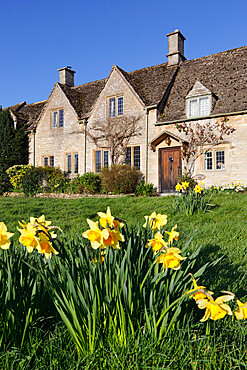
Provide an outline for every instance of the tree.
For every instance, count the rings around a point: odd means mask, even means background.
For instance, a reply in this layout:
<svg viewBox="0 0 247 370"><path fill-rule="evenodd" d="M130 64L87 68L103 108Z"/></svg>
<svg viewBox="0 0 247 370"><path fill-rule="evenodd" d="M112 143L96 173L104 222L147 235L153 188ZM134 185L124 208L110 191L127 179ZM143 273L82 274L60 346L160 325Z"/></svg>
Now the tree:
<svg viewBox="0 0 247 370"><path fill-rule="evenodd" d="M113 118L109 118L105 120L97 120L93 121L87 132L90 141L94 143L96 147L100 148L107 147L109 151L112 164L120 164L124 162L126 148L133 137L142 136L140 122L142 116L128 116L119 117Z"/></svg>
<svg viewBox="0 0 247 370"><path fill-rule="evenodd" d="M6 175L6 170L10 167L17 164L28 164L28 138L25 125L18 126L15 128L13 120L9 111L7 110L0 110L0 192L6 191L9 183L7 173Z"/></svg>
<svg viewBox="0 0 247 370"><path fill-rule="evenodd" d="M199 123L191 122L182 123L177 125L177 129L185 134L187 141L183 146L182 151L182 158L185 162L185 167L186 173L190 176L192 176L194 169L195 163L198 157L205 153L209 151L214 147L220 144L223 140L224 135L229 135L235 131L236 129L227 125L228 118L224 118L216 122L211 121L203 124Z"/></svg>

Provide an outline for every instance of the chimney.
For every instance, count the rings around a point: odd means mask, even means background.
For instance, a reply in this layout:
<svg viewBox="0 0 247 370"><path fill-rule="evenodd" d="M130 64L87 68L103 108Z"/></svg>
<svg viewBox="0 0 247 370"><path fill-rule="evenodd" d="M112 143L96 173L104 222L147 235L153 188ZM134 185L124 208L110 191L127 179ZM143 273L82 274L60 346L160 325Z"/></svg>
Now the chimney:
<svg viewBox="0 0 247 370"><path fill-rule="evenodd" d="M59 83L64 84L68 86L73 87L74 85L74 73L76 73L76 72L72 70L70 66L65 67L60 69L58 69L59 73Z"/></svg>
<svg viewBox="0 0 247 370"><path fill-rule="evenodd" d="M168 54L166 55L168 58L168 66L178 65L187 59L184 56L184 42L185 38L180 32L177 28L174 32L167 34L168 40Z"/></svg>

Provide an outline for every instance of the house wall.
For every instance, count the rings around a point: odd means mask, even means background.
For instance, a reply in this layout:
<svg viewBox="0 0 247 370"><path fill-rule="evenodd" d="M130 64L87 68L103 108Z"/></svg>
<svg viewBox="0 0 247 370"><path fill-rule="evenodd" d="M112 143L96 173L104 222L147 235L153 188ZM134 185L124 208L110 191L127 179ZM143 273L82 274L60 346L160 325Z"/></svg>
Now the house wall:
<svg viewBox="0 0 247 370"><path fill-rule="evenodd" d="M136 117L140 116L140 120L139 123L143 129L141 135L133 138L129 142L128 146L140 146L140 157L141 172L145 174L145 118L144 105L130 86L122 76L117 69L113 69L106 84L97 101L94 107L87 126L87 130L91 130L90 129L92 122L97 121L109 119L109 108L108 104L109 98L119 96L123 96L124 106L124 116L132 116ZM94 158L94 150L97 149L95 145L87 139L87 150L86 167L86 171L95 171ZM108 145L105 143L105 147Z"/></svg>
<svg viewBox="0 0 247 370"><path fill-rule="evenodd" d="M54 156L54 165L61 168L62 170L66 170L66 154L74 154L78 153L79 157L79 173L82 173L83 167L84 143L83 138L84 134L83 133L84 127L78 123L78 118L68 100L58 85L56 85L49 99L48 103L38 124L35 136L31 135L30 138L30 150L29 163L34 164L34 139L35 141L35 165L39 166L43 165L42 157L47 156ZM53 119L52 114L54 110L64 109L64 126L62 127L53 128Z"/></svg>

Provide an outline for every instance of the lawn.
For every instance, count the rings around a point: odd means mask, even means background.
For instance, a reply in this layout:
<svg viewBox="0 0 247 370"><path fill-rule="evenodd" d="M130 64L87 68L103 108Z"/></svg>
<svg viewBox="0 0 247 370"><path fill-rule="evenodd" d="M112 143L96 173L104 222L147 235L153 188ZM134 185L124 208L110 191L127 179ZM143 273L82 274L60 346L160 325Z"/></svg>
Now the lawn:
<svg viewBox="0 0 247 370"><path fill-rule="evenodd" d="M20 235L16 229L19 220L29 221L30 216L40 217L44 213L47 220L52 220L52 224L60 227L69 241L81 239L81 235L88 227L86 219L97 220L97 212L104 212L109 205L113 215L125 220L129 228L133 226L135 232L144 224L144 216L155 212L168 215L167 231L177 224L179 233L178 247L182 248L193 235L189 248L191 252L203 246L196 263L198 267L222 257L218 264L205 272L200 282L218 294L223 290L233 291L241 300L246 301L246 287L247 245L246 238L247 194L233 193L217 193L210 202L216 204L211 212L197 214L187 217L181 214L172 212L173 197L137 198L131 196L102 198L92 197L77 199L49 199L0 197L1 221L5 222L10 232L15 232L15 245ZM99 348L92 353L77 354L75 346L63 324L58 318L51 321L49 329L45 327L32 329L31 343L21 350L11 344L4 346L0 360L0 367L7 369L55 369L59 368L78 369L124 369L167 369L223 369L227 368L243 369L247 360L245 339L247 334L246 321L233 321L229 318L200 324L199 320L203 315L191 299L190 306L191 317L188 313L185 321L181 322L174 335L174 329L161 341L152 341L147 332L143 331L138 343L133 343L131 336L124 347L117 346L110 338L106 347ZM76 242L71 244L76 249ZM3 324L0 319L0 329Z"/></svg>

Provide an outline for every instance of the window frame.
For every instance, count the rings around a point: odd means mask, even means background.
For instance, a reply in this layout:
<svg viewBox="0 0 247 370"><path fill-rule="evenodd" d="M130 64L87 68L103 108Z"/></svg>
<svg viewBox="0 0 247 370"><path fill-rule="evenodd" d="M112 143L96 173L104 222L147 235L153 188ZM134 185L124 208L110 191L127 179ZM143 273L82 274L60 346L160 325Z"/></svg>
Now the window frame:
<svg viewBox="0 0 247 370"><path fill-rule="evenodd" d="M41 160L42 166L45 167L54 167L55 165L55 156L53 155L42 155ZM52 161L53 161L53 165L52 166ZM46 163L47 161L47 165ZM53 160L52 159L53 157Z"/></svg>
<svg viewBox="0 0 247 370"><path fill-rule="evenodd" d="M93 150L93 172L96 173L100 173L103 168L109 166L109 150L110 149L106 148L99 149L98 148ZM99 165L97 165L96 158L96 153L100 153L100 160ZM107 160L105 156L107 152ZM108 164L105 164L106 163Z"/></svg>
<svg viewBox="0 0 247 370"><path fill-rule="evenodd" d="M131 145L133 146L128 146L126 147L125 156L125 164L137 169L139 171L140 171L141 165L141 146L139 145ZM138 153L139 159L139 165L135 165L135 160L136 162L135 155L136 155L135 152L137 149L138 147L139 151L139 155ZM128 162L127 159L127 154L128 156ZM130 162L129 160L130 157ZM128 151L128 155L127 153Z"/></svg>
<svg viewBox="0 0 247 370"><path fill-rule="evenodd" d="M211 114L212 96L213 95L201 95L197 96L186 98L186 114L187 118L192 118L190 119L205 117L209 116ZM200 101L204 100L206 97L208 100L208 113L202 115L200 112ZM191 103L194 101L196 101L196 113L195 115L191 115Z"/></svg>
<svg viewBox="0 0 247 370"><path fill-rule="evenodd" d="M77 152L67 152L69 153L65 153L65 164L64 169L65 167L65 172L69 175L78 174L79 172L79 153ZM70 157L70 172L69 170L68 161ZM77 164L76 166L76 161L75 157L77 154ZM76 171L77 169L77 173Z"/></svg>
<svg viewBox="0 0 247 370"><path fill-rule="evenodd" d="M124 98L123 94L119 94L121 95L112 96L107 98L107 114L109 118L113 118L120 117L124 115ZM114 101L114 105L113 103Z"/></svg>
<svg viewBox="0 0 247 370"><path fill-rule="evenodd" d="M224 148L215 148L213 149L208 151L204 153L203 154L203 170L207 172L210 171L225 171L226 169L226 149ZM212 160L212 168L210 169L206 168L205 161L206 163L206 159L206 158L205 158L208 153L212 153L211 160ZM217 157L217 153L221 153L221 155L220 162L218 162ZM219 163L222 165L219 167L217 167L217 164ZM211 158L207 158L207 159L209 159Z"/></svg>
<svg viewBox="0 0 247 370"><path fill-rule="evenodd" d="M63 107L51 111L52 117L52 128L54 129L63 128L64 126L64 113L65 111ZM56 116L56 120L55 118Z"/></svg>

